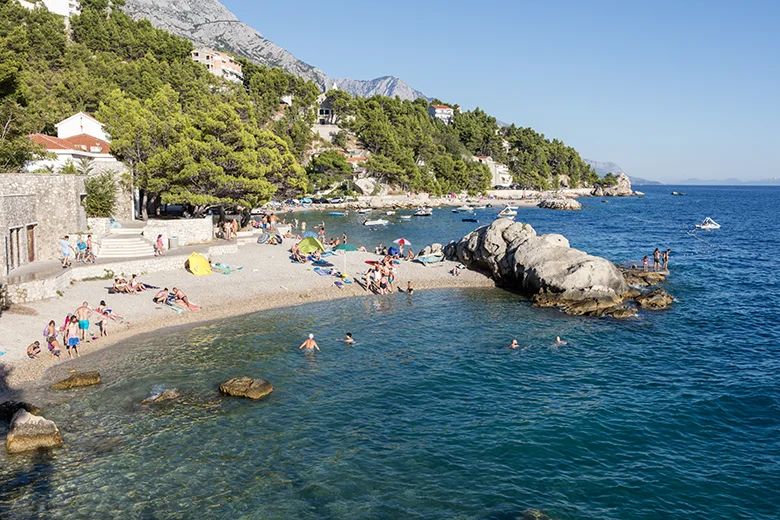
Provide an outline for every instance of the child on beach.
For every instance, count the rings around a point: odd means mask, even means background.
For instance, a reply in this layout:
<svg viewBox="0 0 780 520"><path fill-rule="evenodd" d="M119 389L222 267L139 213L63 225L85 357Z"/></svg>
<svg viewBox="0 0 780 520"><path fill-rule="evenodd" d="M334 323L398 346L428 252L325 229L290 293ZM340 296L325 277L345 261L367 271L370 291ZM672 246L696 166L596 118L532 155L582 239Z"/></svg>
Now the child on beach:
<svg viewBox="0 0 780 520"><path fill-rule="evenodd" d="M27 347L27 354L30 359L34 359L38 358L41 352L40 345L40 341L36 341Z"/></svg>
<svg viewBox="0 0 780 520"><path fill-rule="evenodd" d="M47 338L48 348L50 352L51 357L54 358L54 357L59 358L61 354L61 349L58 341L56 336L53 335Z"/></svg>
<svg viewBox="0 0 780 520"><path fill-rule="evenodd" d="M414 291L411 281L408 281L407 283L407 287L406 292L411 295Z"/></svg>
<svg viewBox="0 0 780 520"><path fill-rule="evenodd" d="M162 234L158 234L155 244L155 247L154 256L165 256L164 249L163 238Z"/></svg>
<svg viewBox="0 0 780 520"><path fill-rule="evenodd" d="M107 331L109 316L109 311L105 310L101 316L99 320L100 336L103 337L107 336Z"/></svg>
<svg viewBox="0 0 780 520"><path fill-rule="evenodd" d="M647 255L645 255L642 260L643 264L643 269L644 271L648 271L649 265L649 259Z"/></svg>

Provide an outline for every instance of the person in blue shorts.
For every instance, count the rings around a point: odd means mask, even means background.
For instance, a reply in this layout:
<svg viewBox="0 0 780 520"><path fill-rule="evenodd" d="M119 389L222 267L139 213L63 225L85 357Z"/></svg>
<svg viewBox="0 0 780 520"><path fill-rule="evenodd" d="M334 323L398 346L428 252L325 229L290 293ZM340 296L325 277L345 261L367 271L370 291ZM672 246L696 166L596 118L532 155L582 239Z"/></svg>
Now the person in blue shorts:
<svg viewBox="0 0 780 520"><path fill-rule="evenodd" d="M80 331L77 316L71 316L70 320L67 326L65 333L66 348L68 352L69 358L73 357L74 352L78 358L80 355L78 349L80 343L79 336Z"/></svg>

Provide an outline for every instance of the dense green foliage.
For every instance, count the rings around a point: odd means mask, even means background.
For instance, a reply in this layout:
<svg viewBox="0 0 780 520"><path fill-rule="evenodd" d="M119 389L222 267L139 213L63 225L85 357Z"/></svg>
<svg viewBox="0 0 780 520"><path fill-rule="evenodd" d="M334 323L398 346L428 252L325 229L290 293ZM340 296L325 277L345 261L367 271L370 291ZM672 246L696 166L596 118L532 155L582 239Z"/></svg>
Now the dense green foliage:
<svg viewBox="0 0 780 520"><path fill-rule="evenodd" d="M308 167L309 179L313 184L315 189L320 189L328 186L335 182L342 181L351 177L353 170L352 166L348 163L343 155L334 150L327 150L311 160Z"/></svg>
<svg viewBox="0 0 780 520"><path fill-rule="evenodd" d="M108 218L112 216L116 202L116 183L115 174L111 172L107 172L93 178L85 179L85 183L86 196L83 203L87 217L93 217Z"/></svg>
<svg viewBox="0 0 780 520"><path fill-rule="evenodd" d="M134 186L142 191L150 209L162 202L190 203L200 209L215 203L245 209L269 199L276 192L280 197L304 192L308 185L304 171L296 160L311 141L310 125L314 117L312 108L318 88L278 69L249 68L249 90L216 77L190 58L192 43L155 28L148 21L134 21L120 9L121 0L82 0L82 14L71 19L71 42L67 43L62 18L42 9L26 10L14 0L0 0L0 113L6 130L0 133L0 170L17 170L39 152L25 135L36 132L54 134L54 124L78 111L98 114L112 138L112 151L132 169ZM292 93L297 100L279 121L268 121L285 93ZM275 81L284 86L276 89L271 88Z"/></svg>

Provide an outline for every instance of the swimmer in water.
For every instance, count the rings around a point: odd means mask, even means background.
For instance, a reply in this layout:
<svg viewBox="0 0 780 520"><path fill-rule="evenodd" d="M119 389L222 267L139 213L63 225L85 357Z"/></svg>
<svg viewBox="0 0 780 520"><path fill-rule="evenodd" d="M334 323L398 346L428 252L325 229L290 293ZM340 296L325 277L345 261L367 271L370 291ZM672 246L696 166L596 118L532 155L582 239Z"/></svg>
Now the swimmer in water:
<svg viewBox="0 0 780 520"><path fill-rule="evenodd" d="M561 339L558 335L556 338L555 346L562 346L567 345L567 342L562 340Z"/></svg>
<svg viewBox="0 0 780 520"><path fill-rule="evenodd" d="M520 346L519 345L516 339L513 339L511 343L508 348L515 349L516 349Z"/></svg>
<svg viewBox="0 0 780 520"><path fill-rule="evenodd" d="M346 333L346 337L344 341L347 344L354 344L355 341L352 336L352 333Z"/></svg>
<svg viewBox="0 0 780 520"><path fill-rule="evenodd" d="M314 334L309 334L308 338L302 343L299 349L304 349L307 351L315 351L313 350L321 351L317 344L314 340Z"/></svg>

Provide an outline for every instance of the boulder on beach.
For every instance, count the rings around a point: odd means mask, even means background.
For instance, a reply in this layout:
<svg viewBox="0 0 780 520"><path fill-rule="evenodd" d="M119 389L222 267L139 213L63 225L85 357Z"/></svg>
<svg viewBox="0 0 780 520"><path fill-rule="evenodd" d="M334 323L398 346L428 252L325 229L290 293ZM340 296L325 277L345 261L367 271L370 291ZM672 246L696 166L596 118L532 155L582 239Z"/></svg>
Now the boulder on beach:
<svg viewBox="0 0 780 520"><path fill-rule="evenodd" d="M10 423L14 415L20 410L24 410L34 415L38 415L41 411L38 407L29 403L9 400L0 404L0 421Z"/></svg>
<svg viewBox="0 0 780 520"><path fill-rule="evenodd" d="M259 399L271 393L273 390L271 383L265 380L246 377L233 378L223 383L218 387L221 394L233 396L244 397L251 399Z"/></svg>
<svg viewBox="0 0 780 520"><path fill-rule="evenodd" d="M43 448L59 447L63 445L62 435L54 422L39 416L33 415L22 408L15 413L10 423L6 444L8 453L16 453Z"/></svg>
<svg viewBox="0 0 780 520"><path fill-rule="evenodd" d="M660 288L653 291L637 296L634 300L638 306L644 309L659 310L668 308L675 299L665 290Z"/></svg>
<svg viewBox="0 0 780 520"><path fill-rule="evenodd" d="M101 382L100 374L96 371L91 371L87 372L78 372L65 379L51 385L51 388L59 390L95 385Z"/></svg>
<svg viewBox="0 0 780 520"><path fill-rule="evenodd" d="M538 207L542 208L560 210L582 210L582 204L578 201L574 199L562 198L556 198L554 199L546 199L542 201L538 204Z"/></svg>

